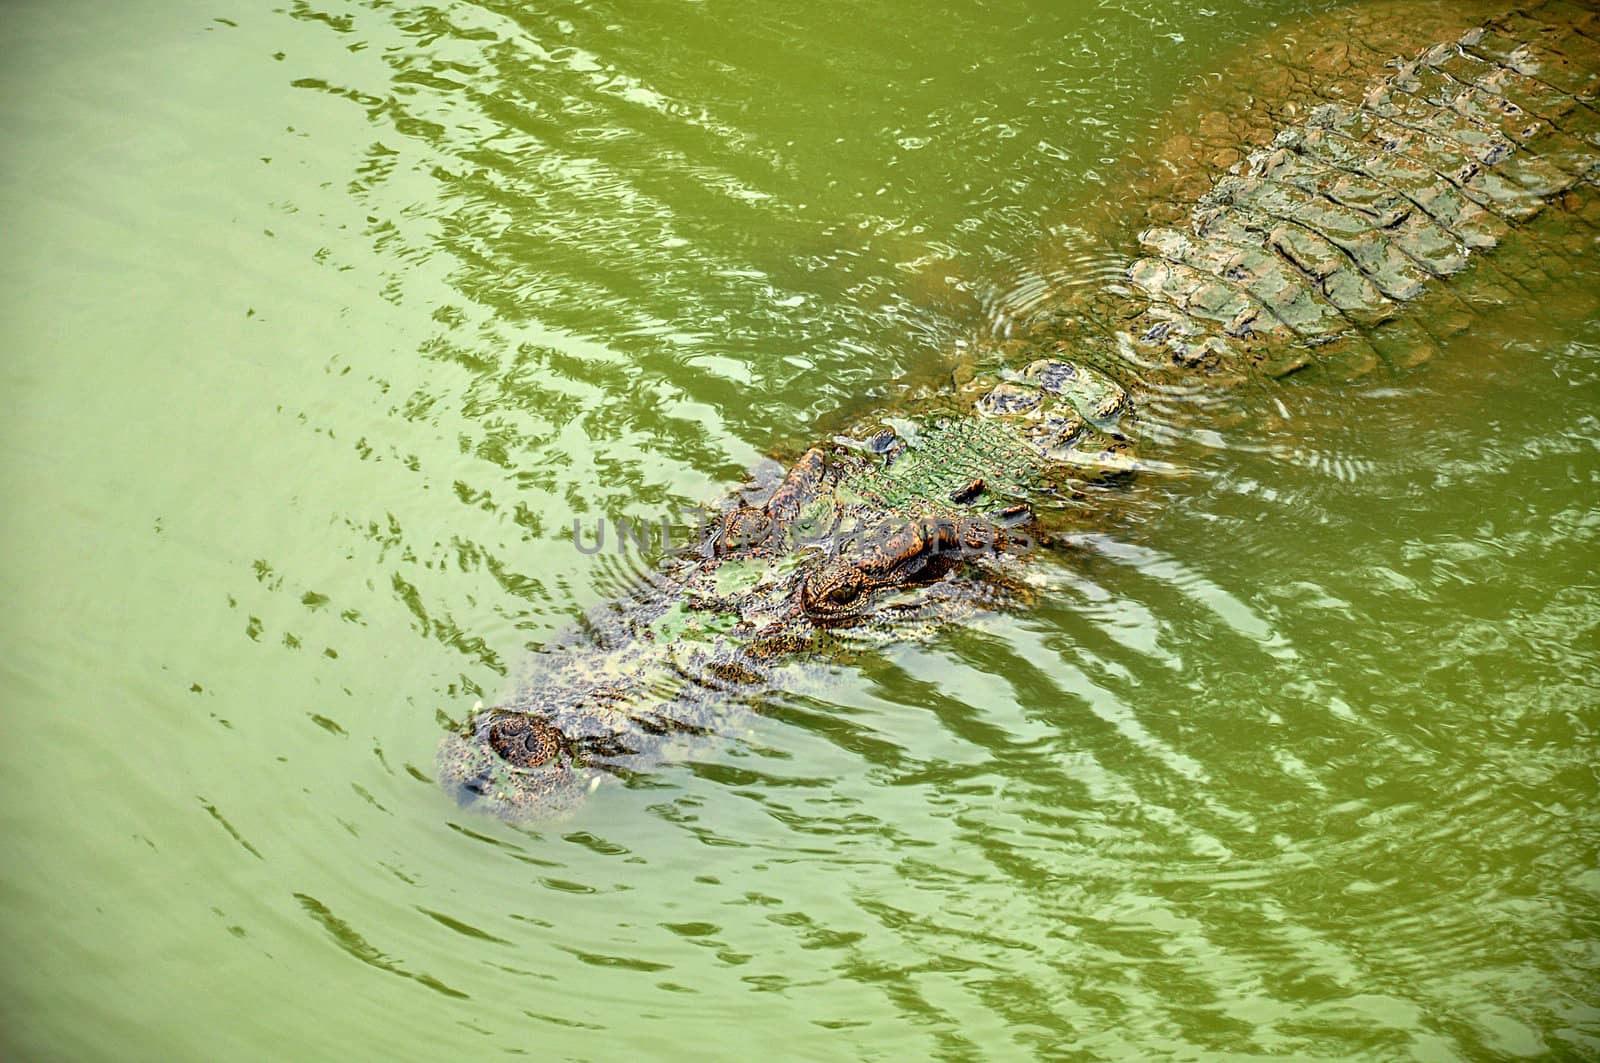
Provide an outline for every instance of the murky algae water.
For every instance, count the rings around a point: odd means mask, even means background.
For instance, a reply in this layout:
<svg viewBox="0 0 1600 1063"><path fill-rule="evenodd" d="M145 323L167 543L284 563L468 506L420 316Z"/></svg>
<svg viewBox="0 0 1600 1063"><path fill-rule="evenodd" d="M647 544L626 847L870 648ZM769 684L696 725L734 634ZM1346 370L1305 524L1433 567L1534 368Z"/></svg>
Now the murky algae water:
<svg viewBox="0 0 1600 1063"><path fill-rule="evenodd" d="M1116 266L1116 225L1140 212L1126 160L1162 142L1161 117L1248 49L1281 58L1309 39L1301 2L997 4L352 2L100 4L9 4L0 85L4 446L0 938L0 1042L9 1058L749 1058L1182 1058L1263 1055L1438 1059L1600 1055L1599 603L1600 331L1594 251L1557 255L1556 286L1445 338L1423 366L1262 381L1163 415L1172 474L1141 482L1126 516L1044 561L1034 607L839 664L828 682L774 695L764 715L594 799L572 820L519 830L457 810L429 777L441 731L626 575L627 560L572 549L571 525L711 501L827 415L1003 335L1015 311Z"/></svg>

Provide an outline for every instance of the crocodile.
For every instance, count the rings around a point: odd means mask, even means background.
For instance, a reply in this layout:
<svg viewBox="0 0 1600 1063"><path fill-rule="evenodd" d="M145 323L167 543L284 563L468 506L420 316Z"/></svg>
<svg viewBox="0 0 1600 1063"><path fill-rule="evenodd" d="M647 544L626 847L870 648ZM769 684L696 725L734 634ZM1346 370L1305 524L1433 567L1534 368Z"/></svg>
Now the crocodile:
<svg viewBox="0 0 1600 1063"><path fill-rule="evenodd" d="M1141 454L1141 406L1164 390L1324 367L1407 365L1431 342L1424 296L1459 286L1513 300L1530 285L1512 263L1496 268L1493 250L1551 208L1577 217L1574 253L1593 253L1596 187L1600 182L1600 13L1570 0L1548 0L1494 16L1465 32L1411 51L1351 98L1316 98L1198 191L1138 234L1140 250L1117 280L1037 311L992 365L956 371L938 386L914 389L891 410L853 420L796 458L786 471L726 498L696 538L534 656L528 675L503 703L475 709L443 738L435 761L439 785L462 805L518 822L569 813L602 781L648 768L692 736L725 734L740 707L779 682L789 664L839 652L853 636L927 630L968 615L1027 602L1029 560L1075 519L1104 507L1161 464Z"/></svg>

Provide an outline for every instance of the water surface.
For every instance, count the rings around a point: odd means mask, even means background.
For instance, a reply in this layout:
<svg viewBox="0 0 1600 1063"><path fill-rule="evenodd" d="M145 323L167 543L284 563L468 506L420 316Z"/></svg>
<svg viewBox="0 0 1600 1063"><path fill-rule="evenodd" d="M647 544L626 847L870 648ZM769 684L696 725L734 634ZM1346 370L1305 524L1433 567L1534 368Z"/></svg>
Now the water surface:
<svg viewBox="0 0 1600 1063"><path fill-rule="evenodd" d="M16 1058L318 1058L339 1055L743 1058L752 1046L798 1058L1302 1055L1443 1058L1600 1054L1600 799L1596 786L1600 321L1573 293L1598 289L1592 243L1545 299L1476 321L1419 367L1254 385L1169 424L1164 446L1185 474L1141 483L1130 514L1039 566L1036 606L839 666L830 682L777 695L766 716L629 785L605 787L574 820L521 831L458 811L429 777L438 735L618 579L618 561L573 550L570 523L713 501L764 459L810 440L816 419L1000 337L1017 309L1118 262L1105 241L1132 212L1124 159L1152 143L1174 100L1229 67L1231 53L1305 14L1311 2L839 4L290 3L12 4L0 82L4 361L3 596L3 1044Z"/></svg>

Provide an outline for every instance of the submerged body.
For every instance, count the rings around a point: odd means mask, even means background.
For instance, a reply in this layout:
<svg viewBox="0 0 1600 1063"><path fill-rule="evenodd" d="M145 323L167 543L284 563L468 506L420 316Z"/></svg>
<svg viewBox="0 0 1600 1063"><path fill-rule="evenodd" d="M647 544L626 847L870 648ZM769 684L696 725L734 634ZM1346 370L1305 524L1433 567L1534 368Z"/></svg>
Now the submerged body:
<svg viewBox="0 0 1600 1063"><path fill-rule="evenodd" d="M1426 321L1406 305L1450 291L1451 312L1518 296L1527 262L1496 266L1490 251L1552 209L1592 228L1600 161L1600 17L1576 3L1554 0L1501 16L1455 39L1427 43L1357 99L1317 105L1184 205L1180 221L1148 228L1123 282L1038 313L990 372L969 372L806 451L777 483L727 504L692 553L671 557L630 595L594 612L580 629L539 655L530 678L503 705L478 710L440 745L439 783L463 804L516 820L569 809L606 776L648 765L681 735L720 732L741 700L772 682L773 669L820 650L844 631L903 630L904 621L938 621L1024 595L1018 577L1031 550L1065 524L1105 509L1141 473L1139 409L1153 393L1325 365L1346 371L1383 361L1408 365L1427 340Z"/></svg>

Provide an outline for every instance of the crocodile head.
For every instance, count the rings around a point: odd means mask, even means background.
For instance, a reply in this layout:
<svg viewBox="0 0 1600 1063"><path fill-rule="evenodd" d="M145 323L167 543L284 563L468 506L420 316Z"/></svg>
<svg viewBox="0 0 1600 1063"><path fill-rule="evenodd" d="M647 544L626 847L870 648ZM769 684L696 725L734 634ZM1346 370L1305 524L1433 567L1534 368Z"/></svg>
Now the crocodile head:
<svg viewBox="0 0 1600 1063"><path fill-rule="evenodd" d="M989 519L888 512L839 489L840 459L813 450L801 459L763 505L731 508L714 523L695 552L674 558L622 600L593 611L576 632L536 656L533 671L508 703L476 711L443 739L436 760L438 782L460 805L516 822L554 818L573 810L601 783L658 758L681 735L726 731L725 717L770 683L773 669L851 631L899 631L905 623L928 624L991 601L994 583L964 578L963 566L1022 546L1020 535Z"/></svg>
<svg viewBox="0 0 1600 1063"><path fill-rule="evenodd" d="M1057 481L1040 481L1042 467L1121 473L1103 438L1127 412L1127 395L1106 377L1068 362L1041 359L995 384L962 415L906 428L907 437L885 427L805 452L771 490L723 510L689 553L671 557L623 598L591 612L577 631L536 658L536 668L507 703L475 713L443 742L437 760L439 782L462 804L520 822L572 810L605 779L658 759L678 734L728 731L724 715L772 683L774 668L862 630L902 637L908 623L923 628L976 609L1009 604L1025 593L991 561L1029 550L1030 499L1068 497Z"/></svg>

